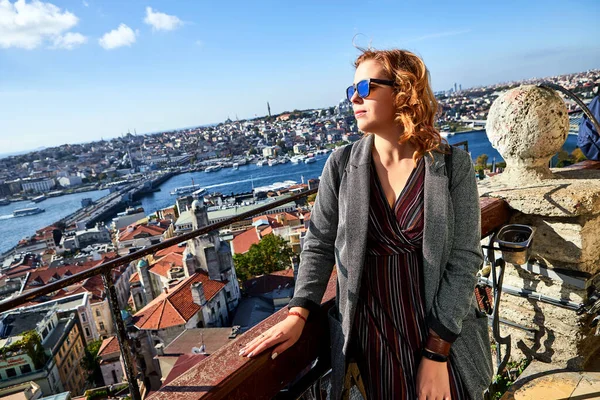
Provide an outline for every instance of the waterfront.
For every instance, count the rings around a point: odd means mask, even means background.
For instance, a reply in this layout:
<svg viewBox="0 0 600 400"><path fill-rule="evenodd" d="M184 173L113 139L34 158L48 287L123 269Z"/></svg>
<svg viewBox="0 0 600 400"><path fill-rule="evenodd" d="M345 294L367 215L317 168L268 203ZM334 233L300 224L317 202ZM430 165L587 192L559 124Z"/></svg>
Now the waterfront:
<svg viewBox="0 0 600 400"><path fill-rule="evenodd" d="M47 199L37 204L28 200L24 201L14 202L9 205L4 206L0 206L0 224L2 234L0 238L0 254L8 250L16 245L23 238L34 234L37 230L45 227L65 217L74 212L81 207L81 199L86 198L90 198L96 200L108 194L108 190L102 190L98 191L92 191L61 196ZM37 207L44 209L45 212L34 215L22 217L12 217L13 210L24 209L22 208Z"/></svg>
<svg viewBox="0 0 600 400"><path fill-rule="evenodd" d="M317 155L317 162L310 164L296 164L288 163L271 167L267 166L258 167L254 164L240 166L238 170L230 168L224 168L219 171L210 173L198 172L179 174L169 179L160 186L161 191L149 194L140 200L147 214L153 213L157 210L174 204L175 197L169 193L177 187L192 185L192 178L194 183L206 188L208 193L219 192L226 194L246 192L252 191L252 187L263 186L287 180L292 180L300 183L303 175L305 181L311 178L316 178L320 176L328 155ZM67 195L48 199L36 205L47 210L43 213L26 217L12 218L12 212L17 209L36 206L29 201L23 201L0 207L0 222L2 226L2 236L0 240L0 254L15 246L20 239L33 234L36 230L44 227L74 212L80 208L80 202L82 198L89 197L95 200L107 194L106 190ZM454 135L447 139L452 144L467 140L473 161L481 154L488 154L490 164L495 156L497 162L503 160L497 151L493 149L484 131L473 131ZM576 146L577 136L569 135L563 149L571 152Z"/></svg>

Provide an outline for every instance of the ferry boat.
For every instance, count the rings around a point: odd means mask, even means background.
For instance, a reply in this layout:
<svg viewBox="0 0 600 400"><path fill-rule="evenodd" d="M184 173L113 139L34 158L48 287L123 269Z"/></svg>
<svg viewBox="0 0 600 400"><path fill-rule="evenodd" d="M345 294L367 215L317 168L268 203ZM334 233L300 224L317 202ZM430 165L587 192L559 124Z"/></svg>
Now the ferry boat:
<svg viewBox="0 0 600 400"><path fill-rule="evenodd" d="M304 159L304 163L306 164L315 163L317 160L314 156L312 157L306 157L308 158Z"/></svg>
<svg viewBox="0 0 600 400"><path fill-rule="evenodd" d="M176 188L172 191L169 194L174 195L178 196L191 193L200 190L206 191L201 186L196 184L191 184L193 185L184 186Z"/></svg>
<svg viewBox="0 0 600 400"><path fill-rule="evenodd" d="M216 165L214 166L210 166L205 169L205 172L216 172L222 169L221 165Z"/></svg>
<svg viewBox="0 0 600 400"><path fill-rule="evenodd" d="M42 195L38 196L32 199L31 201L35 203L38 203L44 200L46 200L46 196L45 195Z"/></svg>
<svg viewBox="0 0 600 400"><path fill-rule="evenodd" d="M46 210L37 207L33 207L31 208L27 208L15 210L13 212L13 216L15 217L19 217L33 215L41 213L45 211Z"/></svg>
<svg viewBox="0 0 600 400"><path fill-rule="evenodd" d="M4 198L2 199L0 199L0 206L10 205L10 201L8 199Z"/></svg>
<svg viewBox="0 0 600 400"><path fill-rule="evenodd" d="M441 132L440 130L440 135L444 138L449 137L454 135L454 133L449 131L443 130Z"/></svg>

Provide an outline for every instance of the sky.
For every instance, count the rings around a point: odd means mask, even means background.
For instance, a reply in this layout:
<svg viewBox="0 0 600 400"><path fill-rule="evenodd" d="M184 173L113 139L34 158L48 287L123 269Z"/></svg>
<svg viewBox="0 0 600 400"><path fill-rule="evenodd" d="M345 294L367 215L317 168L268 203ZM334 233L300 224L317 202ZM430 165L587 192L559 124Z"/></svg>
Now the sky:
<svg viewBox="0 0 600 400"><path fill-rule="evenodd" d="M576 72L600 67L600 0L551 1L397 1L256 1L52 0L46 1L0 0L0 154L70 143L79 143L115 137L134 129L138 134L216 123L229 118L251 118L267 114L267 100L273 113L297 109L328 107L338 103L353 80L352 62L358 53L353 44L383 48L397 47L414 51L423 58L431 73L433 90L439 91L459 83L464 88L514 80Z"/></svg>

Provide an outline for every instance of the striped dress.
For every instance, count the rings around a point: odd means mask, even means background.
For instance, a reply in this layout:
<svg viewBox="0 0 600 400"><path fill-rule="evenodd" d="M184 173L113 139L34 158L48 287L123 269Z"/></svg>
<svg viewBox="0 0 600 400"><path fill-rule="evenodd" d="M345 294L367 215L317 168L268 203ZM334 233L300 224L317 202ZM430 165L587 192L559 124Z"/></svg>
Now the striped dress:
<svg viewBox="0 0 600 400"><path fill-rule="evenodd" d="M416 378L421 357L420 351L428 335L424 305L422 267L423 203L425 166L423 156L411 173L405 186L392 209L387 201L373 164L371 166L369 224L365 265L351 337L351 354L355 359L360 372L368 399L416 399ZM467 399L459 375L455 372L451 357L448 367L452 400Z"/></svg>

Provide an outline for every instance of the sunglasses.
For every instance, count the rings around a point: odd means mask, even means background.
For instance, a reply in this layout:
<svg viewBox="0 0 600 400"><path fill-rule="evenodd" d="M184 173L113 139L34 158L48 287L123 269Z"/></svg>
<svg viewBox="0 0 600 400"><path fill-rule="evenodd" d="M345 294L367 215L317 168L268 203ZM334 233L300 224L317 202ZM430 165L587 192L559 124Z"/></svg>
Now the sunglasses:
<svg viewBox="0 0 600 400"><path fill-rule="evenodd" d="M347 98L351 103L354 93L357 93L359 98L365 98L369 96L370 92L370 87L373 83L392 87L397 86L396 82L391 80L386 80L370 78L370 79L361 80L361 81L348 87L346 91Z"/></svg>

